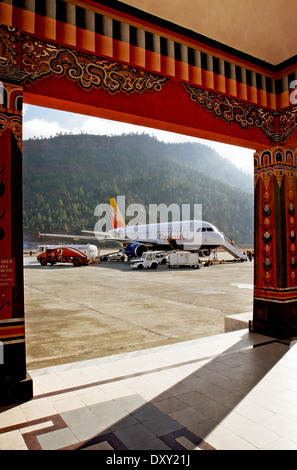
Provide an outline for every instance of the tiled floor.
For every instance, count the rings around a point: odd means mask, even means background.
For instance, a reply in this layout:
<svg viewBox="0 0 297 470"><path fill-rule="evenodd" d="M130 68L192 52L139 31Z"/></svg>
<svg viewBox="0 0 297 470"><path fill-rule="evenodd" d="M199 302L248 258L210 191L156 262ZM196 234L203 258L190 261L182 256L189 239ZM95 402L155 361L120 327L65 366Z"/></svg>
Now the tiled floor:
<svg viewBox="0 0 297 470"><path fill-rule="evenodd" d="M34 399L29 402L0 411L0 449L36 449L161 450L216 450L297 449L297 345L281 342L243 330L233 332L173 345L59 366L29 372L34 382Z"/></svg>

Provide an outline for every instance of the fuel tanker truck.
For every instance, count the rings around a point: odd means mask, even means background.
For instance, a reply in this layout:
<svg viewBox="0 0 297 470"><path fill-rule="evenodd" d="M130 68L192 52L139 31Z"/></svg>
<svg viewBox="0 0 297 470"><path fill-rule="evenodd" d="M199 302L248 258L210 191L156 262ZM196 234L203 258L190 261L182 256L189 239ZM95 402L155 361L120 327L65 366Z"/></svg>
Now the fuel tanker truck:
<svg viewBox="0 0 297 470"><path fill-rule="evenodd" d="M94 245L44 245L46 244L37 246L37 259L41 265L53 265L57 263L71 263L75 266L87 265L95 260L98 256L98 248Z"/></svg>

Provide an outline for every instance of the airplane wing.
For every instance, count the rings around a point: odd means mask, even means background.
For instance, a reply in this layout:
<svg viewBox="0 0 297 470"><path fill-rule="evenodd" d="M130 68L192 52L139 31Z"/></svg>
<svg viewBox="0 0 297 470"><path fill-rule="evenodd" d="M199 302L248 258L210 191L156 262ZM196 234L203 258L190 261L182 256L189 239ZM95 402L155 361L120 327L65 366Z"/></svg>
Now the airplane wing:
<svg viewBox="0 0 297 470"><path fill-rule="evenodd" d="M66 234L60 234L46 233L42 233L38 232L38 234L39 238L43 236L47 237L62 238L66 238L78 240L81 239L87 239L91 240L96 241L96 237L93 235L94 236L88 235L80 235L74 234L76 235ZM105 233L104 232L105 238L106 239L111 239L112 241L113 237L111 236L107 236L105 235L110 235ZM95 232L91 232L89 233L93 233Z"/></svg>
<svg viewBox="0 0 297 470"><path fill-rule="evenodd" d="M127 242L132 244L135 243L142 243L148 246L153 246L157 244L158 244L158 240L152 239L149 240L145 239L146 240L138 239L132 239L126 236L124 237L115 237L114 235L104 232L97 232L84 230L81 232L88 233L93 233L97 240L107 240L114 241L125 244Z"/></svg>
<svg viewBox="0 0 297 470"><path fill-rule="evenodd" d="M93 237L91 238L95 238L98 240L107 240L114 241L123 242L132 241L127 237L116 237L111 234L107 232L100 232L92 231L82 230L83 233L93 233Z"/></svg>
<svg viewBox="0 0 297 470"><path fill-rule="evenodd" d="M93 242L106 240L107 241L114 241L122 243L130 242L132 241L128 238L119 237L119 238L115 237L111 234L105 232L83 231L81 232L93 234L94 235L89 235L67 234L62 234L46 233L42 233L38 232L38 236L39 238L43 237L60 238L64 238L76 240L92 240Z"/></svg>

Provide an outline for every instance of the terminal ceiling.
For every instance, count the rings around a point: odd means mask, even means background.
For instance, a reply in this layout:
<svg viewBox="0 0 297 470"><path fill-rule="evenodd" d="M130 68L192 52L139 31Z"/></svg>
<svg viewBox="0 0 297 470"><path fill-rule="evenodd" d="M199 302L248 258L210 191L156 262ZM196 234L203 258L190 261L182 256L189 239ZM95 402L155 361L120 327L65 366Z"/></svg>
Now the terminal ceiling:
<svg viewBox="0 0 297 470"><path fill-rule="evenodd" d="M295 56L297 52L296 32L297 0L247 0L243 1L231 0L121 0L126 4L199 34L275 66Z"/></svg>

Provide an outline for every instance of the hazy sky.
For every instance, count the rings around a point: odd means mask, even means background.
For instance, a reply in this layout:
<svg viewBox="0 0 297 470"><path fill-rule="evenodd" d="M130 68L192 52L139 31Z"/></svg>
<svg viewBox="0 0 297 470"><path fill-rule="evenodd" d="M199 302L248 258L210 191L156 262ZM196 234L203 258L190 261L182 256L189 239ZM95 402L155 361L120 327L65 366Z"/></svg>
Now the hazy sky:
<svg viewBox="0 0 297 470"><path fill-rule="evenodd" d="M146 133L150 135L154 135L158 140L166 142L200 142L213 148L223 157L232 161L237 167L250 174L253 173L253 150L243 148L190 137L168 132L102 119L34 106L24 104L24 112L23 139L55 136L58 132L78 134L81 132L93 134L108 135L119 135L125 133Z"/></svg>

